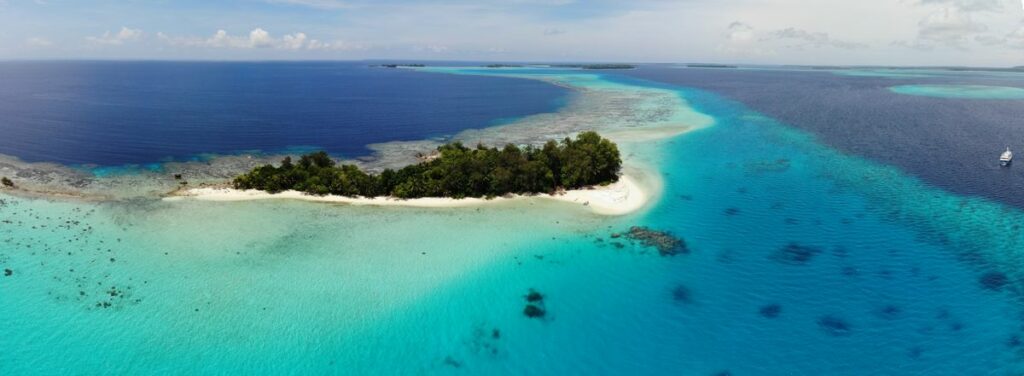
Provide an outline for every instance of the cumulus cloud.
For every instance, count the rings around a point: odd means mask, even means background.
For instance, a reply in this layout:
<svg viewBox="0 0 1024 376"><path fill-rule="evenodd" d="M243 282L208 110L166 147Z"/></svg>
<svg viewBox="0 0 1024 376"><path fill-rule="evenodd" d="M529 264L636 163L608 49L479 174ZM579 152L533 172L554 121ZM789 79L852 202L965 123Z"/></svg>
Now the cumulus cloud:
<svg viewBox="0 0 1024 376"><path fill-rule="evenodd" d="M25 45L31 47L49 47L53 45L51 41L45 38L39 37L30 37L25 40Z"/></svg>
<svg viewBox="0 0 1024 376"><path fill-rule="evenodd" d="M962 47L965 40L978 33L987 31L987 27L983 24L974 21L970 13L955 7L947 7L929 15L918 23L919 29L918 34L918 38L924 41L929 41L956 47Z"/></svg>
<svg viewBox="0 0 1024 376"><path fill-rule="evenodd" d="M820 32L812 32L791 27L771 32L761 38L762 41L772 41L774 40L792 42L791 47L795 47L799 48L810 47L818 48L823 47L831 47L843 49L854 49L868 47L865 44L834 39L830 37L828 33Z"/></svg>
<svg viewBox="0 0 1024 376"><path fill-rule="evenodd" d="M565 30L557 28L548 28L543 30L543 35L546 36L553 36L565 34L566 32Z"/></svg>
<svg viewBox="0 0 1024 376"><path fill-rule="evenodd" d="M143 34L142 30L138 29L133 29L122 26L119 32L113 33L109 31L104 32L101 36L90 36L86 38L89 42L97 44L110 45L121 45L127 42L134 41L140 39Z"/></svg>
<svg viewBox="0 0 1024 376"><path fill-rule="evenodd" d="M258 48L268 48L273 47L276 41L272 38L271 38L269 33L261 28L256 28L249 33L249 43L251 47Z"/></svg>
<svg viewBox="0 0 1024 376"><path fill-rule="evenodd" d="M997 12L1003 10L1004 6L1005 0L920 0L920 4L925 5L939 5L947 7L952 7L960 10L969 12L982 11L988 11Z"/></svg>
<svg viewBox="0 0 1024 376"><path fill-rule="evenodd" d="M451 48L445 45L435 44L428 44L426 45L418 45L413 47L414 51L424 52L428 52L436 54L439 54L447 52L451 50Z"/></svg>
<svg viewBox="0 0 1024 376"><path fill-rule="evenodd" d="M760 32L749 24L737 21L730 24L727 28L725 35L725 42L718 50L731 54L746 55L775 55L779 49L797 50L825 48L848 49L856 49L868 47L866 44L836 39L824 32L817 32L791 27L782 29Z"/></svg>
<svg viewBox="0 0 1024 376"><path fill-rule="evenodd" d="M309 38L306 33L300 32L284 35L279 38L274 36L269 32L261 28L257 28L250 31L247 36L233 35L222 29L215 32L212 36L204 38L198 37L176 37L161 33L157 34L158 38L168 44L175 46L213 48L258 49L306 50L338 50L361 49L362 45L354 44L349 44L341 41L327 42Z"/></svg>
<svg viewBox="0 0 1024 376"><path fill-rule="evenodd" d="M331 0L265 0L269 3L295 5L321 9L341 9L350 7L347 1Z"/></svg>
<svg viewBox="0 0 1024 376"><path fill-rule="evenodd" d="M919 0L916 5L932 9L917 24L917 32L916 39L908 41L896 41L893 45L920 50L931 50L943 47L961 50L966 50L976 47L1001 47L1011 43L1013 33L1006 34L1005 24L986 22L1006 15L1006 4L1016 3L1016 0Z"/></svg>
<svg viewBox="0 0 1024 376"><path fill-rule="evenodd" d="M1009 34L1004 40L1006 45L1013 48L1024 49L1024 26L1022 26L1017 29Z"/></svg>
<svg viewBox="0 0 1024 376"><path fill-rule="evenodd" d="M726 37L730 42L737 43L745 43L754 41L754 31L753 27L745 23L736 21L731 23L728 27Z"/></svg>

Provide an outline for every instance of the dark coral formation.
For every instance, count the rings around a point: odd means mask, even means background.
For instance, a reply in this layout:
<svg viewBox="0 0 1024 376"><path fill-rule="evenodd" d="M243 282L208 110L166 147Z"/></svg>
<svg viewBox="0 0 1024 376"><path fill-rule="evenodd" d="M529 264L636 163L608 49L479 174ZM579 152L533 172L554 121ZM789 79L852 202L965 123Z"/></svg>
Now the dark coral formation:
<svg viewBox="0 0 1024 376"><path fill-rule="evenodd" d="M476 353L492 356L498 355L501 335L499 328L489 328L483 324L479 324L473 329L472 339L469 343L470 348Z"/></svg>
<svg viewBox="0 0 1024 376"><path fill-rule="evenodd" d="M542 318L546 315L546 311L542 308L536 305L528 304L524 309L523 314L529 318Z"/></svg>
<svg viewBox="0 0 1024 376"><path fill-rule="evenodd" d="M544 295L534 289L531 288L524 297L528 304L524 307L523 314L529 318L543 318L546 314L546 310L544 306ZM495 334L500 335L500 333L495 332Z"/></svg>
<svg viewBox="0 0 1024 376"><path fill-rule="evenodd" d="M532 303L541 302L544 298L543 294L540 293L533 289L530 289L528 293L525 297L526 301Z"/></svg>
<svg viewBox="0 0 1024 376"><path fill-rule="evenodd" d="M1013 348L1020 347L1024 341L1023 342L1021 336L1017 334L1012 334L1006 343L1007 347Z"/></svg>
<svg viewBox="0 0 1024 376"><path fill-rule="evenodd" d="M105 262L118 256L122 249L103 237L98 237L90 221L96 210L79 207L70 207L62 213L40 212L32 208L22 206L23 200L15 198L0 199L0 256L0 278L14 278L29 271L15 271L14 265L25 264L24 260L18 264L15 257L37 257L46 261L40 262L30 271L34 275L42 275L55 282L45 293L54 301L76 305L86 310L109 309L120 309L141 303L142 299L137 296L136 281L115 272L115 265L124 263L119 256L116 263ZM115 209L127 208L129 203L116 203ZM127 231L131 224L125 223L120 231Z"/></svg>
<svg viewBox="0 0 1024 376"><path fill-rule="evenodd" d="M632 226L625 235L629 239L640 242L643 246L656 248L661 256L673 256L679 254L689 253L689 250L684 239L673 236L670 232L654 230L646 227L638 226Z"/></svg>
<svg viewBox="0 0 1024 376"><path fill-rule="evenodd" d="M901 308L895 305L890 304L881 308L876 312L878 317L889 320L894 319L899 317L902 312Z"/></svg>
<svg viewBox="0 0 1024 376"><path fill-rule="evenodd" d="M815 247L807 246L792 242L776 251L771 257L772 259L784 264L797 265L802 265L807 263L813 259L818 254L822 252L822 250Z"/></svg>
<svg viewBox="0 0 1024 376"><path fill-rule="evenodd" d="M997 291L1002 289L1005 285L1009 283L1009 278L1004 274L1000 272L988 272L980 277L979 281L983 288L990 290Z"/></svg>
<svg viewBox="0 0 1024 376"><path fill-rule="evenodd" d="M763 317L768 318L777 318L781 313L782 308L781 305L772 303L774 304L763 305L759 310L759 314Z"/></svg>
<svg viewBox="0 0 1024 376"><path fill-rule="evenodd" d="M693 301L691 292L689 288L683 285L677 285L672 291L672 296L674 301L687 304L692 303Z"/></svg>
<svg viewBox="0 0 1024 376"><path fill-rule="evenodd" d="M852 332L852 326L844 320L836 316L830 315L822 316L818 321L818 325L828 334L832 336L849 336Z"/></svg>
<svg viewBox="0 0 1024 376"><path fill-rule="evenodd" d="M750 173L761 173L784 172L788 170L791 165L789 159L779 159L775 160L768 160L745 163L743 168Z"/></svg>
<svg viewBox="0 0 1024 376"><path fill-rule="evenodd" d="M451 356L446 356L443 361L443 364L454 368L461 368L462 364L462 363L455 359Z"/></svg>

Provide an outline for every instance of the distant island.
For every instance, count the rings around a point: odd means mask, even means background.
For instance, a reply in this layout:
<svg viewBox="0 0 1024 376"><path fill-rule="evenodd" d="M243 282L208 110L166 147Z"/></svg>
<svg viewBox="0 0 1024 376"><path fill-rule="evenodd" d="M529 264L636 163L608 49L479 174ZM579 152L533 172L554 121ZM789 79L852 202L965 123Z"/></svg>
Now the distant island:
<svg viewBox="0 0 1024 376"><path fill-rule="evenodd" d="M687 67L694 68L738 68L738 66L732 65L716 64L696 63L692 63L690 64L686 64Z"/></svg>
<svg viewBox="0 0 1024 376"><path fill-rule="evenodd" d="M635 65L625 64L555 64L550 67L563 68L569 68L590 69L594 70L617 69L633 69L637 67Z"/></svg>
<svg viewBox="0 0 1024 376"><path fill-rule="evenodd" d="M381 64L378 66L388 68L410 67L414 67L421 68L426 66L423 64Z"/></svg>
<svg viewBox="0 0 1024 376"><path fill-rule="evenodd" d="M618 180L622 162L617 145L594 132L583 132L574 139L566 138L560 142L552 140L540 147L521 147L509 144L500 149L479 145L475 148L469 148L458 142L438 146L438 155L422 162L396 170L387 169L379 174L370 174L353 165L338 165L323 151L302 155L297 163L287 156L279 166L264 165L235 178L232 184L235 189L253 189L274 193L292 190L314 195L334 195L350 197L370 197L387 196L404 199L431 197L459 198L476 197L493 197L515 194L551 193L561 189L576 189L590 186L610 184Z"/></svg>
<svg viewBox="0 0 1024 376"><path fill-rule="evenodd" d="M518 68L523 67L523 65L513 64L489 64L484 66L487 68Z"/></svg>

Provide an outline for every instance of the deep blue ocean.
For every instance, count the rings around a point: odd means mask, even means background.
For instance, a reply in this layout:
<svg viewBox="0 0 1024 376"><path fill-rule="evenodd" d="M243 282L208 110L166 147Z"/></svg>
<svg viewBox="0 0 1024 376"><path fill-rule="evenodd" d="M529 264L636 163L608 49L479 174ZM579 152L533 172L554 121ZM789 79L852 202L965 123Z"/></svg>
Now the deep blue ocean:
<svg viewBox="0 0 1024 376"><path fill-rule="evenodd" d="M535 81L475 76L449 76L375 67L366 62L244 63L216 62L0 62L0 154L14 155L28 161L44 161L81 165L114 166L186 159L205 153L224 154L252 151L271 153L293 149L320 148L340 156L357 157L370 153L364 145L397 140L416 140L446 136L464 129L482 127L504 120L554 110L566 100L567 90Z"/></svg>

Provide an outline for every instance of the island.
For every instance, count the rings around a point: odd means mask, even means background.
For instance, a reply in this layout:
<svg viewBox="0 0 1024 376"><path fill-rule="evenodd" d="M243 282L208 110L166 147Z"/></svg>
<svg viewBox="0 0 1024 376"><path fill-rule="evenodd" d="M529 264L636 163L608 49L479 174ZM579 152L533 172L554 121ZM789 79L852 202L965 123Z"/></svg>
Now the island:
<svg viewBox="0 0 1024 376"><path fill-rule="evenodd" d="M633 69L637 67L635 65L627 64L558 64L554 65L551 65L551 67L562 68L575 68L589 70L610 70L629 69Z"/></svg>
<svg viewBox="0 0 1024 376"><path fill-rule="evenodd" d="M376 174L368 173L351 164L338 165L324 150L304 155L296 163L289 157L284 158L279 166L267 165L261 166L235 178L232 183L235 189L264 191L270 193L296 191L319 196L328 195L350 197L378 197L383 196L404 199L432 197L455 198L481 197L488 198L509 195L531 195L615 183L619 178L622 161L616 144L594 132L582 132L574 138L566 138L559 142L550 140L541 147L506 145L502 148L478 146L470 148L457 141L437 147L438 153L421 162L397 170L386 169Z"/></svg>
<svg viewBox="0 0 1024 376"><path fill-rule="evenodd" d="M690 68L724 68L731 69L738 68L738 66L734 65L715 64L705 63L690 63L685 65Z"/></svg>
<svg viewBox="0 0 1024 376"><path fill-rule="evenodd" d="M424 64L381 64L380 67L389 68L400 68L404 67L411 68L421 68L427 66Z"/></svg>

